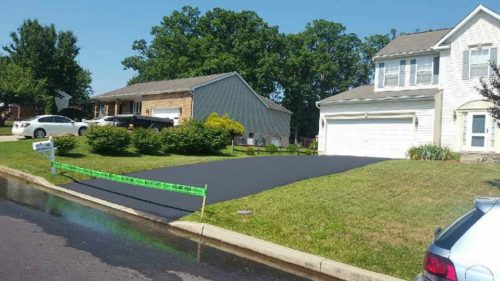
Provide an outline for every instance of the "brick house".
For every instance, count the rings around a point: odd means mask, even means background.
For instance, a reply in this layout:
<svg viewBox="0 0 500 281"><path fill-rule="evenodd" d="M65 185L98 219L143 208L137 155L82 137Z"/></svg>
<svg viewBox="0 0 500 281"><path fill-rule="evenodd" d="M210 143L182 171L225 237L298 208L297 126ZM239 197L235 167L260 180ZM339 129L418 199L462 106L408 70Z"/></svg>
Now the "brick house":
<svg viewBox="0 0 500 281"><path fill-rule="evenodd" d="M268 144L273 143L280 146L288 145L290 130L290 120L292 112L266 98L259 96L237 72L226 73L179 79L139 83L91 97L95 103L94 110L94 117L101 116L127 114L138 114L148 116L173 118L176 125L184 120L193 119L204 120L210 113L227 114L232 118L243 124L245 128L245 133L238 143L253 144L258 141Z"/></svg>

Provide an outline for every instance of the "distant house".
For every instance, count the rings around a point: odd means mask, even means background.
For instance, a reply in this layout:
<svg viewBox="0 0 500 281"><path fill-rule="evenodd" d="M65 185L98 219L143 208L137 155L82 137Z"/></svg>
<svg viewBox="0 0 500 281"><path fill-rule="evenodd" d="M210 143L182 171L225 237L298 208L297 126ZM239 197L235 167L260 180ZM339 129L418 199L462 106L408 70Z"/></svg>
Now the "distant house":
<svg viewBox="0 0 500 281"><path fill-rule="evenodd" d="M31 105L22 105L22 106L14 104L10 104L7 109L10 115L9 119L14 121L18 120L22 120L36 115L41 113L35 106ZM69 107L69 101L71 100L72 96L63 91L57 91L58 95L54 99L57 107L57 111L62 111L61 110Z"/></svg>
<svg viewBox="0 0 500 281"><path fill-rule="evenodd" d="M262 143L280 145L288 145L290 130L290 120L292 112L268 99L258 95L237 72L204 76L133 84L129 86L92 97L95 103L94 113L95 117L108 115L131 114L137 114L149 116L166 117L174 119L176 125L184 120L193 119L204 120L210 113L227 114L232 118L243 124L245 128L244 136L239 139L240 143L249 144Z"/></svg>
<svg viewBox="0 0 500 281"><path fill-rule="evenodd" d="M492 73L490 63L498 64L498 49L500 45L500 15L480 5L453 28L402 35L397 37L375 55L374 60L376 66L374 79L375 85L361 86L317 102L320 109L318 144L318 153L330 155L347 155L404 158L408 149L412 146L424 144L434 144L448 147L454 151L466 153L500 153L500 130L497 125L499 120L494 120L487 110L494 105L484 100L477 90L481 77L488 78Z"/></svg>

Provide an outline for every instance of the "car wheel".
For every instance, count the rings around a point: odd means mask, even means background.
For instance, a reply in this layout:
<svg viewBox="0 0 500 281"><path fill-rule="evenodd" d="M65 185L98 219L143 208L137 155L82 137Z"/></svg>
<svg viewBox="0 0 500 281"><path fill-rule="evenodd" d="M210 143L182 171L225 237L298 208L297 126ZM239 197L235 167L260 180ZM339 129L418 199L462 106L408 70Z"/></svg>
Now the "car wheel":
<svg viewBox="0 0 500 281"><path fill-rule="evenodd" d="M81 136L84 134L87 129L86 127L81 127L78 131L78 135Z"/></svg>
<svg viewBox="0 0 500 281"><path fill-rule="evenodd" d="M159 133L160 131L160 129L156 127L153 127L152 129L155 133Z"/></svg>
<svg viewBox="0 0 500 281"><path fill-rule="evenodd" d="M46 136L46 132L42 129L36 129L34 132L34 138L44 138Z"/></svg>

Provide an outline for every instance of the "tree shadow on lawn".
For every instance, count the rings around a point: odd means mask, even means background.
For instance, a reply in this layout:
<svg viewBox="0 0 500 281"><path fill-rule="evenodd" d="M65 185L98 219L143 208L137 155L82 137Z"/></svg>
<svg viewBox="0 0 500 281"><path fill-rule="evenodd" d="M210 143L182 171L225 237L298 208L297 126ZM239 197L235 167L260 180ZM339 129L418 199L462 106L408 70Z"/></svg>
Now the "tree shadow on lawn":
<svg viewBox="0 0 500 281"><path fill-rule="evenodd" d="M491 179L493 180L489 180L485 182L487 183L493 187L496 188L500 189L500 179Z"/></svg>

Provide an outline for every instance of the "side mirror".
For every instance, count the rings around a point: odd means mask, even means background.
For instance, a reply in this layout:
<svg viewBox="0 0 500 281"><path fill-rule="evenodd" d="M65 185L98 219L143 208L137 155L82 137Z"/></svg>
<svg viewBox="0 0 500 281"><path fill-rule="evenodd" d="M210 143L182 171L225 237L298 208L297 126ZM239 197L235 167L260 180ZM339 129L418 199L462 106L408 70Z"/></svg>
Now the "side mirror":
<svg viewBox="0 0 500 281"><path fill-rule="evenodd" d="M443 230L442 227L437 227L435 230L435 237L434 237L435 239L441 234Z"/></svg>

